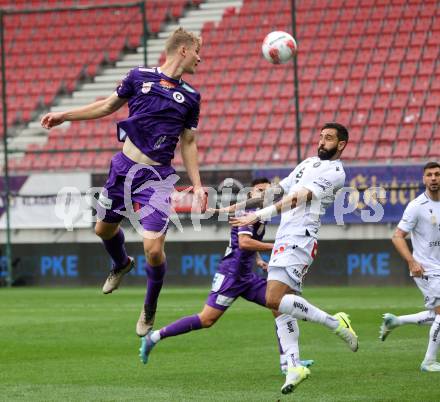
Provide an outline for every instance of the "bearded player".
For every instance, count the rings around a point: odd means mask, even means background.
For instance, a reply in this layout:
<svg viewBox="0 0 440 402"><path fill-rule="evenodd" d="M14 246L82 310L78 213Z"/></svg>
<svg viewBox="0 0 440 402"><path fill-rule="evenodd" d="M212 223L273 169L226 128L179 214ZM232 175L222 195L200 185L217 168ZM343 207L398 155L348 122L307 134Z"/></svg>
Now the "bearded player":
<svg viewBox="0 0 440 402"><path fill-rule="evenodd" d="M279 185L266 190L265 198L271 205L244 216L231 218L231 225L236 226L246 226L260 220L267 220L281 212L281 220L277 233L268 269L268 281L266 293L266 306L291 319L298 319L318 323L328 328L345 341L354 353L358 348L358 338L351 326L348 316L342 312L331 315L315 306L301 296L304 278L317 253L320 222L320 215L324 214L325 210L335 199L336 192L343 187L345 180L345 173L340 157L348 142L349 132L343 125L336 123L327 123L322 128L319 135L318 156L308 158L299 164L290 175L281 181ZM291 340L280 338L281 345L287 356L288 370L285 382L280 391L285 394L290 393L305 379L310 375L310 370L302 365L299 359L298 342L288 342ZM245 208L257 208L264 205L261 198L251 199L224 209L226 213Z"/></svg>

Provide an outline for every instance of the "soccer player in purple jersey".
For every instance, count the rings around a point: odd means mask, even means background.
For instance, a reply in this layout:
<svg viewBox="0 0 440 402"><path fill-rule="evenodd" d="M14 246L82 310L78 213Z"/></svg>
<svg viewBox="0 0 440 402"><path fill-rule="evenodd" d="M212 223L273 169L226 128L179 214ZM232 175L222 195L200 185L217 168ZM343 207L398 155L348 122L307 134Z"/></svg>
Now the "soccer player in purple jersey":
<svg viewBox="0 0 440 402"><path fill-rule="evenodd" d="M247 300L265 307L266 303L265 297L267 281L253 272L255 257L257 266L267 270L267 264L259 255L258 251L272 251L273 243L262 242L265 232L265 222L256 222L252 224L240 227L232 227L231 232L230 243L213 279L211 291L201 312L197 314L182 318L158 330L153 331L143 337L140 352L141 361L146 364L151 351L158 342L168 337L177 336L192 331L212 327L219 319L238 297L242 297ZM297 324L286 316L281 318L279 313L275 313L278 338L288 338L287 343L295 342L296 337L290 335L295 331L299 330ZM270 185L270 181L264 177L252 181L252 190L248 196L252 197L259 197ZM280 355L281 370L286 369L287 363L283 361L284 356L280 345ZM301 361L306 366L313 364L311 360Z"/></svg>
<svg viewBox="0 0 440 402"><path fill-rule="evenodd" d="M118 138L124 142L123 149L112 158L108 178L97 204L105 212L105 217L96 223L95 232L103 240L104 246L113 261L113 267L103 287L103 293L107 294L118 288L124 275L134 267L134 260L126 254L124 234L120 226L127 208L127 192L132 204L142 208L139 220L143 231L143 245L147 260L147 291L145 301L135 330L140 337L146 335L153 326L158 299L166 269L164 245L169 219L170 196L176 176L171 164L176 146L180 138L182 158L192 184L196 201L200 206L206 198L201 183L198 164L198 154L195 136L200 110L200 94L182 79L183 74L194 74L200 61L201 38L179 27L168 38L165 46L166 60L162 66L153 68L140 67L132 69L123 80L114 93L107 98L73 110L47 114L40 120L43 127L49 129L66 121L97 119L109 115L128 103L130 117L118 123Z"/></svg>

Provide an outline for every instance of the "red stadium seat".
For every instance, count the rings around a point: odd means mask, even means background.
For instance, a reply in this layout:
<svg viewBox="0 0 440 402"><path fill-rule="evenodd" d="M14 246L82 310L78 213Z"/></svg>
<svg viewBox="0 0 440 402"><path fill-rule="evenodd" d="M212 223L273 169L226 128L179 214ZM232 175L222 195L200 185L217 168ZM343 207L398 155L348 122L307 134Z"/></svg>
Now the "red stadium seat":
<svg viewBox="0 0 440 402"><path fill-rule="evenodd" d="M245 136L244 145L249 146L253 146L253 145L261 143L263 136L264 138L264 133L260 132L249 132L248 134L244 133Z"/></svg>
<svg viewBox="0 0 440 402"><path fill-rule="evenodd" d="M404 159L408 158L411 146L411 143L408 141L399 141L397 142L396 143L395 148L393 152L392 157L398 159Z"/></svg>
<svg viewBox="0 0 440 402"><path fill-rule="evenodd" d="M434 126L433 126L429 124L421 124L415 131L415 139L418 140L422 140L426 142L430 140L433 135L434 131Z"/></svg>
<svg viewBox="0 0 440 402"><path fill-rule="evenodd" d="M410 153L410 157L419 158L425 158L428 154L429 145L428 141L424 141L422 140L420 141L416 141L416 142L412 144L412 147ZM430 149L429 152L430 154Z"/></svg>
<svg viewBox="0 0 440 402"><path fill-rule="evenodd" d="M208 165L212 164L216 164L219 163L221 156L223 152L223 148L211 148L209 152L205 158L204 159L204 163Z"/></svg>
<svg viewBox="0 0 440 402"><path fill-rule="evenodd" d="M264 145L274 145L278 143L279 133L279 131L277 130L269 130L262 135L262 139L261 144Z"/></svg>
<svg viewBox="0 0 440 402"><path fill-rule="evenodd" d="M386 142L380 142L377 144L375 158L379 160L389 159L391 157L393 144Z"/></svg>
<svg viewBox="0 0 440 402"><path fill-rule="evenodd" d="M238 162L241 163L245 163L249 164L249 163L253 162L257 149L255 145L251 146L247 146L242 149L240 155L239 153Z"/></svg>
<svg viewBox="0 0 440 402"><path fill-rule="evenodd" d="M221 163L231 164L236 162L240 149L239 147L228 147L228 148L227 152L222 153L220 160Z"/></svg>
<svg viewBox="0 0 440 402"><path fill-rule="evenodd" d="M316 0L312 2L297 2L299 87L303 155L315 154L316 131L322 122L334 119L348 125L351 135L351 145L343 154L349 160L371 162L375 154L380 159L425 157L428 151L407 150L411 141L437 141L440 95L438 52L440 40L437 17L439 9L436 1L410 2L406 0ZM253 164L262 166L296 161L295 140L296 123L292 64L272 66L262 58L258 44L266 31L278 29L290 30L290 2L283 0L268 2L246 0L240 9L227 9L218 23L208 22L201 28L205 43L201 55L203 60L194 79L194 86L200 90L203 99L198 138L203 164ZM57 94L77 88L81 77L96 75L104 61L115 61L126 46L133 48L138 45L141 35L140 17L135 11L126 13L79 11L78 14L52 13L6 18L5 42L9 45L6 57L8 86L9 123L25 122L38 114L40 106L52 104ZM45 153L40 162L34 153L17 162L17 167L44 169L86 169L88 164L96 169L107 169L111 154L104 152L95 155L93 151L103 147L120 149L113 136L108 140L108 133L114 131L113 122L127 115L123 114L94 123L76 124L54 136L50 135L45 149L89 150L84 155L69 151L60 158ZM197 5L201 1L164 0L159 2L147 2L146 15L150 32L158 32L167 18L175 19L183 13L184 7ZM138 20L116 38L109 27ZM25 6L25 1L3 0L2 4ZM48 47L52 50L49 57L39 57ZM174 163L181 165L180 155ZM68 4L54 0L53 4ZM53 83L49 86L43 83L49 80ZM267 147L260 153L257 147ZM37 0L31 4L47 3ZM109 4L103 0L97 0L101 4ZM86 141L92 135L95 141ZM389 145L396 144L391 152ZM34 74L29 76L29 66Z"/></svg>

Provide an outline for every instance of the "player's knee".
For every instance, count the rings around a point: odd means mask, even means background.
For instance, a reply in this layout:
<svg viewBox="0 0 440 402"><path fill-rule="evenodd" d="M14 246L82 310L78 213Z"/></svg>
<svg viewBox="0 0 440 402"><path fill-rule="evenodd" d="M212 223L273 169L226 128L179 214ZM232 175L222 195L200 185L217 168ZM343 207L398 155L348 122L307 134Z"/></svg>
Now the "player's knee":
<svg viewBox="0 0 440 402"><path fill-rule="evenodd" d="M95 234L99 237L104 240L108 240L115 236L117 232L117 229L113 229L113 227L111 230L103 225L96 224L95 227Z"/></svg>
<svg viewBox="0 0 440 402"><path fill-rule="evenodd" d="M164 251L160 248L152 248L149 250L145 250L145 252L147 256L149 264L154 265L159 265L163 263L165 259Z"/></svg>
<svg viewBox="0 0 440 402"><path fill-rule="evenodd" d="M269 292L266 295L266 306L271 309L276 311L278 309L280 301L280 299L279 295Z"/></svg>
<svg viewBox="0 0 440 402"><path fill-rule="evenodd" d="M211 327L215 324L217 320L216 318L208 317L207 317L203 315L198 316L200 317L201 323L203 328L207 328Z"/></svg>
<svg viewBox="0 0 440 402"><path fill-rule="evenodd" d="M158 265L162 264L165 260L165 256L163 248L162 243L158 242L154 242L150 243L144 243L144 251L146 256L148 260L148 263L152 265Z"/></svg>

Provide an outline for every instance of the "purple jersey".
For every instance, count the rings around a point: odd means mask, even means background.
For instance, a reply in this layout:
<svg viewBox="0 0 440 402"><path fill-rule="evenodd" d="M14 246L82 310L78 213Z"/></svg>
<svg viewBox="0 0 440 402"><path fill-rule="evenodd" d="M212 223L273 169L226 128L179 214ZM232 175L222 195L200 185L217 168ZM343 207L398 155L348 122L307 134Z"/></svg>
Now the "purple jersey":
<svg viewBox="0 0 440 402"><path fill-rule="evenodd" d="M217 271L220 273L234 275L238 277L245 277L252 273L254 265L256 252L255 251L243 250L239 248L239 234L248 234L255 240L261 241L263 239L265 232L265 226L264 222L258 222L248 226L236 227L232 227L231 232L230 243L226 250L225 254L220 263Z"/></svg>
<svg viewBox="0 0 440 402"><path fill-rule="evenodd" d="M182 80L173 79L163 74L159 68L147 68L139 67L131 70L116 90L117 95L121 98L128 98L129 118L118 123L118 137L121 142L127 137L147 156L163 165L169 165L174 157L175 148L184 129L197 129L200 109L200 94L189 85Z"/></svg>

